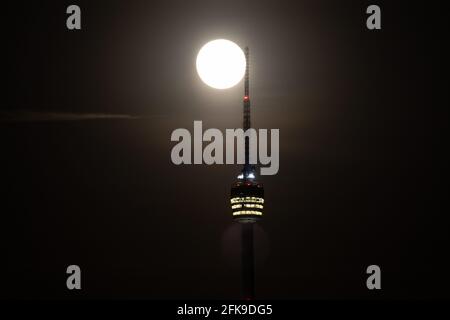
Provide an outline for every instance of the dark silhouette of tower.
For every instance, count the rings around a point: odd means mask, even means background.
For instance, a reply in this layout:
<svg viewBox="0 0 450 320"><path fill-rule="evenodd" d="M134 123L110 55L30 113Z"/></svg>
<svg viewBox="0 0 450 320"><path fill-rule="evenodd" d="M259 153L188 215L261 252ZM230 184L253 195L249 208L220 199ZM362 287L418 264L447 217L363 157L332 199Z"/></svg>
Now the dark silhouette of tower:
<svg viewBox="0 0 450 320"><path fill-rule="evenodd" d="M242 287L244 299L253 299L255 295L254 284L254 256L253 233L253 224L263 215L264 197L264 190L262 184L256 181L255 167L250 164L249 158L250 140L248 136L245 136L245 163L242 172L238 175L237 180L232 186L230 199L232 212L234 220L241 223L242 232L241 236L242 268ZM246 62L245 85L243 104L243 128L245 132L251 125L250 116L249 67L249 50L247 46L245 49Z"/></svg>

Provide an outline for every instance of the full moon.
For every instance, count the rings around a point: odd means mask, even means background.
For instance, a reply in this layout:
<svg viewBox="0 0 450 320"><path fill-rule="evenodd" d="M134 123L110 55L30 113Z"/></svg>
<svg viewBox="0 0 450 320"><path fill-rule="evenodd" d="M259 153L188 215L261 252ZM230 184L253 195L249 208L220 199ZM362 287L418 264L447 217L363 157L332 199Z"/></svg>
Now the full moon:
<svg viewBox="0 0 450 320"><path fill-rule="evenodd" d="M246 60L244 53L238 45L231 41L223 39L217 39L209 42L202 47L197 55L196 64L197 71L203 82L212 87L218 89L225 89L230 88L239 83L245 74Z"/></svg>

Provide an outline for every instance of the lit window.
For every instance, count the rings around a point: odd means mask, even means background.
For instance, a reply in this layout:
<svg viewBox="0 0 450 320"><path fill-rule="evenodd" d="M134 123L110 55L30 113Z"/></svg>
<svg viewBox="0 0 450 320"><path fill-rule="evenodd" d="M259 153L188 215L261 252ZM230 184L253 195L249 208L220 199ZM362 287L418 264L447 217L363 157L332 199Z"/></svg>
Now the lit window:
<svg viewBox="0 0 450 320"><path fill-rule="evenodd" d="M258 215L258 216L262 215L262 212L251 210L244 210L242 211L237 211L232 214L235 215Z"/></svg>

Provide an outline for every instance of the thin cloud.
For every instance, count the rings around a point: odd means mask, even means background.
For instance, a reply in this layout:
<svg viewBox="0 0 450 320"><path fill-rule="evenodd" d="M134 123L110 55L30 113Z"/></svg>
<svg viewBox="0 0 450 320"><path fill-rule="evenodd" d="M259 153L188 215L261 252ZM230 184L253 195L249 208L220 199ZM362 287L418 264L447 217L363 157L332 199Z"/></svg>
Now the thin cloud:
<svg viewBox="0 0 450 320"><path fill-rule="evenodd" d="M41 122L64 121L80 121L84 120L107 119L137 119L141 117L137 116L123 114L115 114L93 113L73 113L51 112L18 111L0 111L0 122Z"/></svg>

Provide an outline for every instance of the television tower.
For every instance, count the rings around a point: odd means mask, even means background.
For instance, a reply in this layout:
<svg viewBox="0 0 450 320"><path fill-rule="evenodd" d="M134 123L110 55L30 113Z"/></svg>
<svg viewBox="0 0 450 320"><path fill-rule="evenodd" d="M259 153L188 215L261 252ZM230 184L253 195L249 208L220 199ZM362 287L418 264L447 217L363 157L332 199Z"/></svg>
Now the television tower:
<svg viewBox="0 0 450 320"><path fill-rule="evenodd" d="M245 163L241 173L238 175L237 180L232 186L230 200L233 219L241 224L241 248L242 256L241 260L242 266L242 289L244 299L249 300L253 299L255 295L254 282L254 256L253 233L253 224L263 215L264 197L264 192L263 185L256 181L255 167L250 164L249 158L250 140L248 136L245 136ZM251 124L250 117L250 103L249 80L249 48L245 47L245 54L246 60L245 87L243 101L243 128L244 132L250 129Z"/></svg>

